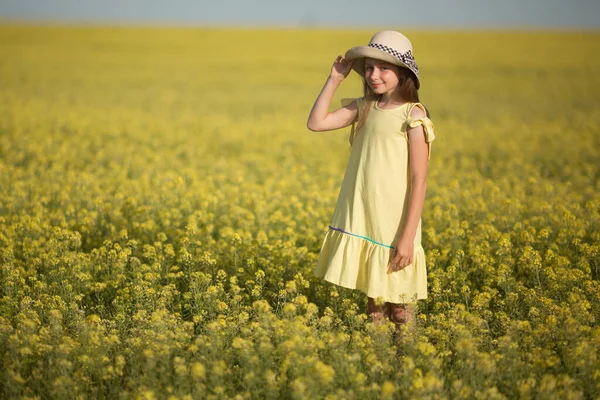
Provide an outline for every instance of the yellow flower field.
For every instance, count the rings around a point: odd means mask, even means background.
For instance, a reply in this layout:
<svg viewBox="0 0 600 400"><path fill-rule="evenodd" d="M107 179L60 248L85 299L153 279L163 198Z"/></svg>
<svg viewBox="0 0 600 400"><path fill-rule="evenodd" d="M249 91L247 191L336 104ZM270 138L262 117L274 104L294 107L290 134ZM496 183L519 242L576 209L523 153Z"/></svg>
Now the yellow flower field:
<svg viewBox="0 0 600 400"><path fill-rule="evenodd" d="M348 130L314 134L305 128L306 118L336 55L370 38L372 31L44 27L3 25L0 34L0 398L279 399L474 399L583 399L600 397L600 34L596 32L478 32L408 31L422 72L421 98L431 111L436 127L423 220L423 242L428 261L429 298L419 303L417 330L399 355L393 343L393 326L370 324L365 314L366 298L360 293L336 288L314 278L312 272L335 203L349 152ZM352 76L334 99L361 96L360 79Z"/></svg>

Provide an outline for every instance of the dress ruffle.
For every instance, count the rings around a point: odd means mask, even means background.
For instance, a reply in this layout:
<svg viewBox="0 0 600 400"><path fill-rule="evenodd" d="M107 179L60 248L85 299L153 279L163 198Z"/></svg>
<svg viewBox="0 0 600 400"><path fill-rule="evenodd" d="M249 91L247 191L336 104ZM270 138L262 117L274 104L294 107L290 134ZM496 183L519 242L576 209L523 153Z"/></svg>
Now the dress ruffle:
<svg viewBox="0 0 600 400"><path fill-rule="evenodd" d="M424 250L420 243L415 243L413 262L402 270L394 272L389 272L387 267L392 259L394 250L369 241L360 237L350 235L336 230L330 229L325 236L315 271L315 275L331 283L347 288L360 290L370 297L397 304L412 302L427 298L426 260Z"/></svg>

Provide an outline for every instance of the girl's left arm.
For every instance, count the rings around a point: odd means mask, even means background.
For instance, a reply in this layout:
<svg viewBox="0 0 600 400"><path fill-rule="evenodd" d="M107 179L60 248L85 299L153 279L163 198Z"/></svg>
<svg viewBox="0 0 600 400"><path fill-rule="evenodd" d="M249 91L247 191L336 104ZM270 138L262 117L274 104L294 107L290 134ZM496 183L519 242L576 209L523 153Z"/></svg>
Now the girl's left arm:
<svg viewBox="0 0 600 400"><path fill-rule="evenodd" d="M390 271L396 271L401 270L412 263L414 254L414 241L418 225L422 212L426 193L428 166L428 154L430 145L426 140L424 129L421 125L414 127L410 127L407 131L409 139L409 155L411 187L407 219L404 230L395 247L394 257L390 265ZM410 116L417 118L423 118L427 116L424 111L418 107L414 107Z"/></svg>

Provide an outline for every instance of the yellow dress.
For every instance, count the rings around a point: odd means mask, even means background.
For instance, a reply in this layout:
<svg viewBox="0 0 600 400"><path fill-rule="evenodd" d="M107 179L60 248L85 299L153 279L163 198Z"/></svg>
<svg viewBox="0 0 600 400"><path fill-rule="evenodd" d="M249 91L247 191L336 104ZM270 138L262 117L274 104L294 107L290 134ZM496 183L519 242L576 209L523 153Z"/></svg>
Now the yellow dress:
<svg viewBox="0 0 600 400"><path fill-rule="evenodd" d="M370 297L393 303L407 303L427 298L427 277L425 253L421 243L421 221L419 221L414 242L414 255L412 264L397 272L388 272L388 266L394 255L394 247L402 233L407 218L410 190L409 149L407 127L423 126L429 146L428 159L431 153L431 143L435 137L433 124L429 118L414 118L409 116L414 106L424 109L420 103L406 103L392 110L382 110L374 102L364 125L356 133L337 202L328 231L325 235L315 271L315 275L341 287L361 290ZM360 111L365 99L361 98L356 100Z"/></svg>

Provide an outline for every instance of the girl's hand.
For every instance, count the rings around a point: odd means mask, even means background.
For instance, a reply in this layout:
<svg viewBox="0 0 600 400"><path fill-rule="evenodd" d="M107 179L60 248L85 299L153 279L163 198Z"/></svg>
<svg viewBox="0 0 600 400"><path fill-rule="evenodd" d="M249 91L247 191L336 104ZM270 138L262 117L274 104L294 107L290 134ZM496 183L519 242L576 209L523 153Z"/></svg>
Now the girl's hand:
<svg viewBox="0 0 600 400"><path fill-rule="evenodd" d="M335 80L339 82L343 81L348 75L351 71L355 61L348 61L340 55L338 55L331 69L330 78Z"/></svg>
<svg viewBox="0 0 600 400"><path fill-rule="evenodd" d="M394 250L394 256L389 266L389 272L395 272L401 270L413 262L414 250L414 243L412 240L408 240L401 238L398 242Z"/></svg>

